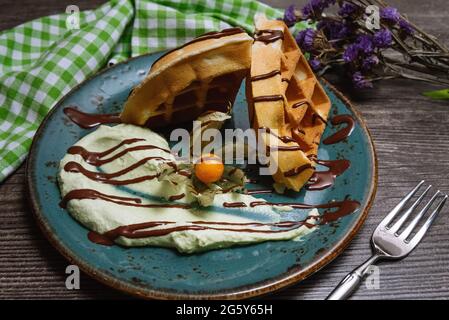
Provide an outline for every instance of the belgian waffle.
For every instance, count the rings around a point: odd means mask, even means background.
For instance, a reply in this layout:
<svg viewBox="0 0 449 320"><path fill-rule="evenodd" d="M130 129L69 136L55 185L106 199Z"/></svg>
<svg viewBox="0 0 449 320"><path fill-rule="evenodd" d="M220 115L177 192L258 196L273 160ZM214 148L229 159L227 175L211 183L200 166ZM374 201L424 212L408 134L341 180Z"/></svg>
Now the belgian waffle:
<svg viewBox="0 0 449 320"><path fill-rule="evenodd" d="M255 17L255 24L256 28L255 41L252 47L252 58L250 76L247 80L247 96L250 119L253 129L268 128L271 133L267 133L259 135L267 147L272 146L273 136L277 137L278 148L270 156L270 161L275 161L277 165L277 170L273 175L274 180L290 189L297 191L309 180L314 171L314 161L321 136L324 130L328 112L330 108L330 102L309 66L306 60L283 21L269 20L260 15Z"/></svg>
<svg viewBox="0 0 449 320"><path fill-rule="evenodd" d="M286 113L290 123L292 136L298 142L302 149L309 158L315 159L317 154L321 138L326 126L329 111L331 107L331 103L323 88L315 76L302 52L301 56L286 92Z"/></svg>
<svg viewBox="0 0 449 320"><path fill-rule="evenodd" d="M240 28L232 28L217 32L207 33L180 47L167 53L154 63L144 81L133 89L125 104L121 117L122 122L145 126L152 128L176 124L193 120L206 111L213 111L228 112L232 105L241 83L247 74L251 63L251 46L253 39Z"/></svg>

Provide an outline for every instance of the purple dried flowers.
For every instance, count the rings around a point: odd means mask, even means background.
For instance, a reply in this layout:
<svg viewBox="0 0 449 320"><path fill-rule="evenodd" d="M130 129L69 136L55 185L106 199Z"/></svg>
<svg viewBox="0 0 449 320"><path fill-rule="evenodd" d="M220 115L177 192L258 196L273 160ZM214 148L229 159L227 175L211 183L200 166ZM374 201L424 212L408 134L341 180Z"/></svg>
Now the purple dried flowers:
<svg viewBox="0 0 449 320"><path fill-rule="evenodd" d="M399 26L401 30L402 31L407 35L412 35L414 32L414 30L410 23L403 19L400 19L399 22Z"/></svg>
<svg viewBox="0 0 449 320"><path fill-rule="evenodd" d="M346 63L351 63L356 61L359 57L363 57L372 54L374 50L373 40L371 36L363 34L363 35L358 36L355 43L352 43L348 45L343 54L343 58Z"/></svg>
<svg viewBox="0 0 449 320"><path fill-rule="evenodd" d="M364 34L357 36L356 44L360 51L361 51L365 54L371 54L374 50L373 41L373 37L369 35Z"/></svg>
<svg viewBox="0 0 449 320"><path fill-rule="evenodd" d="M318 30L322 30L329 40L337 40L342 39L349 36L352 32L352 29L350 25L344 22L332 21L326 20L322 20L317 24L317 28Z"/></svg>
<svg viewBox="0 0 449 320"><path fill-rule="evenodd" d="M319 71L321 68L322 67L321 62L318 58L311 58L310 60L309 58L309 63L313 70L315 71Z"/></svg>
<svg viewBox="0 0 449 320"><path fill-rule="evenodd" d="M380 18L384 20L391 23L396 23L399 21L400 17L399 11L395 8L393 7L385 7L387 8L382 8L380 11Z"/></svg>
<svg viewBox="0 0 449 320"><path fill-rule="evenodd" d="M364 77L362 73L358 71L359 72L355 72L352 76L352 79L353 83L356 88L361 89L372 88L373 86L372 82Z"/></svg>
<svg viewBox="0 0 449 320"><path fill-rule="evenodd" d="M414 30L410 23L402 17L397 9L392 7L385 7L387 8L382 8L380 11L380 16L382 20L388 24L393 26L397 24L399 26L399 30L405 34L406 35L412 35L414 32Z"/></svg>
<svg viewBox="0 0 449 320"><path fill-rule="evenodd" d="M301 11L303 16L303 18L308 19L321 15L322 11L332 5L336 3L336 0L310 0L302 9Z"/></svg>
<svg viewBox="0 0 449 320"><path fill-rule="evenodd" d="M296 40L298 44L301 49L307 52L312 52L314 49L314 41L316 33L316 30L309 28L299 32L296 37Z"/></svg>
<svg viewBox="0 0 449 320"><path fill-rule="evenodd" d="M308 28L296 34L296 40L301 49L309 55L309 63L315 71L320 70L324 71L331 70L333 66L342 66L346 71L355 87L360 88L371 88L374 81L389 78L403 78L416 79L439 84L449 84L449 51L432 36L427 34L414 25L395 8L387 5L383 6L377 0L310 0L300 11L293 6L289 6L285 11L283 20L290 26L299 21L309 20L309 22L316 23L316 29ZM365 11L367 6L379 6L379 29L374 29L366 24ZM336 10L326 11L332 5L338 6ZM400 54L391 55L392 51Z"/></svg>
<svg viewBox="0 0 449 320"><path fill-rule="evenodd" d="M338 15L345 18L349 18L356 14L359 10L358 11L359 7L352 3L344 2L340 8L338 12Z"/></svg>
<svg viewBox="0 0 449 320"><path fill-rule="evenodd" d="M359 47L357 44L350 44L346 49L343 54L343 58L346 63L350 63L353 62L358 59L359 53L360 52Z"/></svg>
<svg viewBox="0 0 449 320"><path fill-rule="evenodd" d="M364 71L368 71L370 70L379 64L380 60L379 59L376 55L373 54L373 55L367 57L363 60L362 65L362 70Z"/></svg>
<svg viewBox="0 0 449 320"><path fill-rule="evenodd" d="M298 20L298 16L296 11L296 7L293 5L289 5L291 6L287 7L284 13L284 17L283 20L286 24L289 27L293 26Z"/></svg>
<svg viewBox="0 0 449 320"><path fill-rule="evenodd" d="M387 48L391 46L392 42L392 33L387 29L381 29L381 30L375 33L373 39L374 45L378 48Z"/></svg>

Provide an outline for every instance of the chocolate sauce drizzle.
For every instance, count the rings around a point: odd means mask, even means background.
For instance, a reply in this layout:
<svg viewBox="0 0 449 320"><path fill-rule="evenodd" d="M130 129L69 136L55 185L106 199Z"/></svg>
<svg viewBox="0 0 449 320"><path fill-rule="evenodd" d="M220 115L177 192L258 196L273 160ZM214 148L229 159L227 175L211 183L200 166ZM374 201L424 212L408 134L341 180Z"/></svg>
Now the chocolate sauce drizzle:
<svg viewBox="0 0 449 320"><path fill-rule="evenodd" d="M276 233L289 231L304 225L311 228L315 224L310 224L304 219L303 221L287 221L276 223L260 223L256 222L244 223L216 222L192 221L187 225L177 226L160 229L146 230L148 229L160 226L169 226L176 223L171 221L155 221L143 223L121 226L105 233L101 234L91 231L88 235L89 240L98 244L106 245L110 245L114 244L114 240L121 236L128 238L139 238L163 236L174 232L188 230L214 230L236 232L263 233ZM225 202L223 206L229 208L235 208L263 206L290 206L297 209L328 209L321 215L320 224L327 224L352 213L361 205L357 201L346 199L342 201L316 205L312 205L300 203L276 203L261 201L252 201L248 205L242 202ZM140 198L123 197L119 196L105 194L92 189L79 189L71 191L65 195L60 203L61 208L67 208L67 203L71 200L76 200L89 199L94 200L98 199L125 206L149 208L174 208L189 209L192 207L188 204L165 203L155 204L143 204ZM273 227L277 229L264 230L249 228L226 228L226 226ZM185 194L171 196L170 200L176 200L185 196ZM272 191L262 190L254 190L253 193L267 193ZM334 211L328 210L334 208L338 209Z"/></svg>
<svg viewBox="0 0 449 320"><path fill-rule="evenodd" d="M237 34L244 33L246 32L241 28L239 27L232 27L234 28L230 28L224 29L220 31L213 31L205 33L206 34L201 35L187 43L178 48L178 49L197 42L212 39L216 39Z"/></svg>
<svg viewBox="0 0 449 320"><path fill-rule="evenodd" d="M73 122L82 128L87 129L93 128L99 125L104 124L121 123L120 113L106 114L91 114L85 113L72 106L63 109L64 114Z"/></svg>
<svg viewBox="0 0 449 320"><path fill-rule="evenodd" d="M106 246L110 246L114 245L114 241L110 239L99 233L93 231L89 231L87 236L90 241L94 243Z"/></svg>
<svg viewBox="0 0 449 320"><path fill-rule="evenodd" d="M282 100L284 99L282 95L265 95L267 96L262 96L254 97L253 100L255 103L258 102L262 102L277 101Z"/></svg>
<svg viewBox="0 0 449 320"><path fill-rule="evenodd" d="M337 201L324 204L313 205L301 203L278 203L259 201L254 201L250 203L250 207L263 206L263 205L270 206L289 206L296 209L331 209L336 208L337 210L333 211L325 210L321 216L320 224L323 225L337 220L356 211L360 207L360 203L358 201L347 199L341 201Z"/></svg>
<svg viewBox="0 0 449 320"><path fill-rule="evenodd" d="M136 163L131 166L119 171L112 173L105 173L92 171L88 170L78 163L73 161L69 162L64 166L64 170L68 172L75 172L80 173L92 180L107 184L116 185L125 185L138 183L149 180L152 180L159 177L160 174L148 175L143 176L131 179L121 180L117 180L111 179L124 174L131 171L147 162L149 160L146 158ZM150 157L154 159L159 157Z"/></svg>
<svg viewBox="0 0 449 320"><path fill-rule="evenodd" d="M170 196L168 200L170 201L174 201L179 200L185 197L185 193L181 193L183 194L174 195Z"/></svg>
<svg viewBox="0 0 449 320"><path fill-rule="evenodd" d="M189 204L173 203L142 204L142 200L139 198L124 197L112 195L105 194L93 189L76 189L69 192L64 196L59 205L63 208L66 208L69 201L72 200L81 200L86 199L95 200L99 199L105 201L114 203L119 205L136 207L147 208L171 208L190 209L191 207Z"/></svg>
<svg viewBox="0 0 449 320"><path fill-rule="evenodd" d="M225 29L221 31L214 31L206 33L178 47L168 51L157 59L156 60L153 64L153 65L166 56L171 53L194 43L206 40L213 39L218 39L224 37L242 33L245 33L245 31L238 27L234 27L236 28L231 28Z"/></svg>
<svg viewBox="0 0 449 320"><path fill-rule="evenodd" d="M267 146L267 148L266 153L269 154L271 150L272 151L297 151L302 150L300 146L297 144L296 140L289 136L280 136L273 132L270 128L266 127L260 127L259 130L262 130L271 135L277 138L284 143L295 143L295 145L291 146L278 146L280 145L272 146Z"/></svg>
<svg viewBox="0 0 449 320"><path fill-rule="evenodd" d="M163 236L175 232L190 230L198 231L205 230L212 230L238 232L261 233L278 233L290 231L298 228L304 225L311 228L315 225L302 221L287 221L275 223L259 223L255 222L243 223L221 222L193 221L188 224L179 226L169 227L177 222L167 221L153 221L143 223L127 225L118 227L103 234L93 233L88 235L90 240L98 244L109 245L113 244L114 240L121 236L124 237L134 239ZM276 229L254 229L258 227L270 227ZM168 226L168 228L150 229L161 226ZM238 228L230 228L232 227L240 227Z"/></svg>
<svg viewBox="0 0 449 320"><path fill-rule="evenodd" d="M267 146L267 154L271 153L269 152L272 151L301 151L302 149L299 145L289 146L281 146L277 145L275 146Z"/></svg>
<svg viewBox="0 0 449 320"><path fill-rule="evenodd" d="M321 165L325 166L330 169L326 171L315 171L311 178L305 188L312 191L317 190L322 190L327 188L333 185L335 181L336 177L344 173L350 166L350 161L343 159L341 160L315 160L315 162Z"/></svg>
<svg viewBox="0 0 449 320"><path fill-rule="evenodd" d="M280 75L281 73L281 71L279 70L273 70L275 71L268 72L268 73L255 76L251 77L251 79L250 80L254 82L255 81L263 80L268 79L277 75Z"/></svg>
<svg viewBox="0 0 449 320"><path fill-rule="evenodd" d="M284 35L283 31L279 30L274 30L266 29L264 30L258 30L255 34L255 41L260 41L265 43L266 44L273 42L274 42L280 39L284 39Z"/></svg>
<svg viewBox="0 0 449 320"><path fill-rule="evenodd" d="M268 133L277 138L284 143L288 143L292 142L296 143L296 140L293 138L289 136L280 136L273 132L270 128L266 127L260 127L259 129L264 131L267 133Z"/></svg>
<svg viewBox="0 0 449 320"><path fill-rule="evenodd" d="M223 205L223 207L229 208L233 208L246 207L247 205L243 202L224 202Z"/></svg>
<svg viewBox="0 0 449 320"><path fill-rule="evenodd" d="M334 117L333 117L331 121L332 125L337 126L335 125L346 124L346 126L338 131L332 135L323 140L323 143L328 145L330 144L334 144L343 140L350 136L354 129L355 123L354 119L349 115L338 115Z"/></svg>
<svg viewBox="0 0 449 320"><path fill-rule="evenodd" d="M318 119L322 121L323 123L327 125L328 124L326 120L320 115L317 113L313 113L312 118L312 124L315 125L316 121L316 119Z"/></svg>
<svg viewBox="0 0 449 320"><path fill-rule="evenodd" d="M247 190L246 194L250 195L259 194L269 194L274 192L274 190L272 189L254 189L252 190Z"/></svg>
<svg viewBox="0 0 449 320"><path fill-rule="evenodd" d="M153 145L141 145L133 147L127 148L116 154L108 158L104 159L103 158L115 151L124 145L132 144L140 141L144 141L145 139L133 138L124 140L117 145L105 151L101 152L91 152L80 146L73 146L68 149L68 154L74 154L79 155L88 163L96 166L100 166L113 161L121 157L130 152L135 151L157 149L161 150L167 153L170 153L170 150L166 149Z"/></svg>
<svg viewBox="0 0 449 320"><path fill-rule="evenodd" d="M284 174L285 177L289 177L301 174L303 172L306 170L310 169L314 169L312 165L308 164L306 164L301 166L300 166L293 169L289 170L286 172Z"/></svg>
<svg viewBox="0 0 449 320"><path fill-rule="evenodd" d="M276 223L266 223L252 222L244 223L222 222L192 221L185 225L175 226L176 222L170 221L154 221L136 224L127 225L118 227L103 234L99 234L94 232L89 232L88 236L89 240L98 244L107 245L112 245L119 236L134 239L163 236L176 232L190 230L196 231L209 230L236 232L259 233L275 233L286 232L305 226L312 229L315 225L307 222L307 219L300 221L284 221ZM283 206L287 205L297 209L326 209L320 216L320 220L319 225L324 225L335 221L354 212L360 207L360 202L348 199L341 201L317 205L312 205L300 203L276 203L261 201L254 201L249 204L249 207L263 206ZM235 208L248 207L244 202L230 202L224 203L224 207ZM270 229L255 229L258 227L270 227ZM163 226L168 228L153 228ZM329 209L337 209L332 211Z"/></svg>
<svg viewBox="0 0 449 320"><path fill-rule="evenodd" d="M295 109L305 105L310 106L309 102L305 101L301 101L299 102L298 102L292 105L292 109Z"/></svg>

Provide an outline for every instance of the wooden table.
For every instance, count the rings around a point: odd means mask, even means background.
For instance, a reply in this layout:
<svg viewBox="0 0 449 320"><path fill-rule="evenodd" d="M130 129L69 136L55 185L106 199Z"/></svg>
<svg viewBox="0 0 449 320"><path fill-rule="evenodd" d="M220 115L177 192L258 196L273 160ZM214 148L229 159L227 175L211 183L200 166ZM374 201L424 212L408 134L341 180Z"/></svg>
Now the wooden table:
<svg viewBox="0 0 449 320"><path fill-rule="evenodd" d="M445 192L449 192L449 102L434 102L419 94L431 87L413 81L385 81L369 92L354 94L344 85L340 88L349 96L365 118L373 136L379 161L379 181L377 197L364 226L344 253L321 271L300 284L274 294L269 298L288 299L323 299L348 271L355 267L370 254L369 239L374 228L388 210L419 180L425 179ZM81 279L81 290L70 291L65 288L65 269L68 263L48 242L39 231L27 205L25 190L25 173L23 166L0 186L0 298L75 298L79 299L114 298L127 298L129 297L103 285L85 275ZM363 287L354 295L353 299L404 299L449 298L449 207L447 207L423 243L406 259L401 262L382 264L380 270L380 290L368 290ZM7 29L34 18L64 11L67 5L76 4L82 9L94 8L104 1L56 0L28 0L24 1L0 0L0 30ZM397 7L427 31L437 36L449 46L449 30L446 25L449 12L446 0L391 0L390 4ZM266 2L279 7L285 7L293 1L286 0L266 0Z"/></svg>

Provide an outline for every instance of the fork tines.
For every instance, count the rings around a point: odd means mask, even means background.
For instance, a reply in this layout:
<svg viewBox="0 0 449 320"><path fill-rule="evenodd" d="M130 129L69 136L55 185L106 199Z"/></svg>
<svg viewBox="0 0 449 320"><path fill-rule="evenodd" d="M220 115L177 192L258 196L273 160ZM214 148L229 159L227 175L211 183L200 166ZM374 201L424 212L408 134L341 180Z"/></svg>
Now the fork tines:
<svg viewBox="0 0 449 320"><path fill-rule="evenodd" d="M433 195L424 207L420 210L409 224L403 231L399 233L400 229L411 215L421 203L432 187L430 184L407 210L403 210L409 203L424 183L424 179L418 183L418 185L409 192L383 220L379 225L379 227L383 228L394 234L405 242L415 245L420 241L435 219L436 217L442 209L448 197L447 195L443 195L438 189ZM408 238L426 213L432 206L437 199L440 199L434 210L427 219L422 226L409 241ZM394 224L390 225L393 220L400 212L402 213Z"/></svg>

